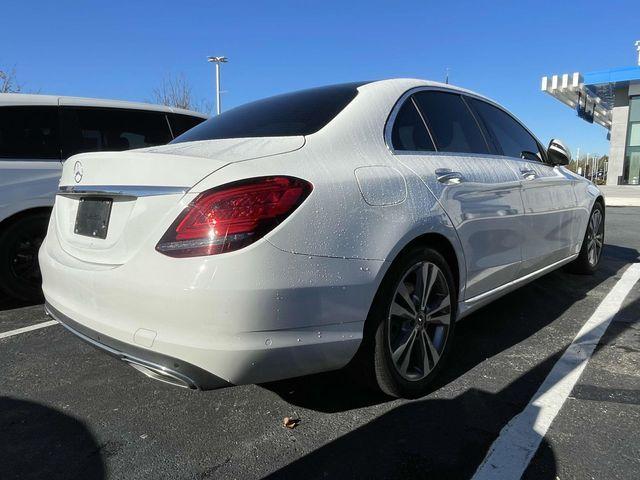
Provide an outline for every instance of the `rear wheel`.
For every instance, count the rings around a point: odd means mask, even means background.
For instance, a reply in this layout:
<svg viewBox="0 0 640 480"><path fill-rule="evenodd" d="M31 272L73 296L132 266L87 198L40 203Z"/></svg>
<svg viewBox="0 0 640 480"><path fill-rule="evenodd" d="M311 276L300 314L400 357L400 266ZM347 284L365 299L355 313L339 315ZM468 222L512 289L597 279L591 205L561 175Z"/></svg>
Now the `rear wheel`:
<svg viewBox="0 0 640 480"><path fill-rule="evenodd" d="M7 226L0 234L0 290L11 297L27 301L39 301L42 297L40 271L38 261L38 252L46 233L49 216L49 213L39 213L18 219Z"/></svg>
<svg viewBox="0 0 640 480"><path fill-rule="evenodd" d="M395 397L418 397L427 393L428 385L437 374L446 359L453 338L457 301L456 288L449 265L437 251L417 245L409 251L392 266L380 288L368 320L376 328L371 330L375 384L384 392Z"/></svg>
<svg viewBox="0 0 640 480"><path fill-rule="evenodd" d="M579 255L574 262L570 263L570 271L580 274L594 274L599 264L604 244L604 209L601 203L596 202L590 216L582 246Z"/></svg>

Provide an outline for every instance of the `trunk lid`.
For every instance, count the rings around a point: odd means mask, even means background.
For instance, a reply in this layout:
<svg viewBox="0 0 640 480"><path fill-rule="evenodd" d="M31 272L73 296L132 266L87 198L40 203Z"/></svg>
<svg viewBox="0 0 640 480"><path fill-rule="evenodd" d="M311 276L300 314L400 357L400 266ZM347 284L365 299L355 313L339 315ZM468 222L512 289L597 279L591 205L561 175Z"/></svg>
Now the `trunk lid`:
<svg viewBox="0 0 640 480"><path fill-rule="evenodd" d="M55 231L61 246L68 254L84 262L103 265L119 265L125 263L158 229L170 223L191 199L186 192L205 177L231 163L285 153L301 148L304 144L304 137L274 137L266 138L227 139L176 144L124 152L101 152L76 155L67 160L64 165L54 211ZM103 233L98 226L106 223Z"/></svg>

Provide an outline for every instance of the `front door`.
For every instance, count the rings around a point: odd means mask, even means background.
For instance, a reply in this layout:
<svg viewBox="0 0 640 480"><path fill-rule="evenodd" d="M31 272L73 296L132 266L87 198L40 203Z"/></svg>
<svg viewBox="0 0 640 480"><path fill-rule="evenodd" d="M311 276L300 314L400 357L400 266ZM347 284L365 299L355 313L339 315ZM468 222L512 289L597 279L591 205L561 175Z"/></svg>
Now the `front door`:
<svg viewBox="0 0 640 480"><path fill-rule="evenodd" d="M556 167L536 161L521 160L518 165L523 179L523 199L525 207L525 212L527 239L523 247L523 259L521 275L525 275L562 260L574 253L577 235L576 228L578 224L578 207L572 177L564 173L561 167Z"/></svg>
<svg viewBox="0 0 640 480"><path fill-rule="evenodd" d="M575 230L577 206L572 177L566 175L560 167L556 167L543 163L545 156L539 143L532 134L512 116L497 106L478 98L470 98L469 103L480 120L493 149L502 156L511 167L522 183L522 194L525 211L522 252L522 267L518 276L526 275L565 258L570 255L575 244Z"/></svg>

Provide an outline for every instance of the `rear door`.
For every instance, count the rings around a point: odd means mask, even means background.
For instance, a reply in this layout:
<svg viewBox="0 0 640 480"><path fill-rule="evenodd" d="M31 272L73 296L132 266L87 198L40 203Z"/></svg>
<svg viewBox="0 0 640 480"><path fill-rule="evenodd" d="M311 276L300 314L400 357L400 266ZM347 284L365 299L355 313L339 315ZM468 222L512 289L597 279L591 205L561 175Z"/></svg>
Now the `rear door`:
<svg viewBox="0 0 640 480"><path fill-rule="evenodd" d="M63 150L63 159L78 153L101 151L120 151L166 144L172 140L171 131L165 113L145 110L89 107L61 106Z"/></svg>
<svg viewBox="0 0 640 480"><path fill-rule="evenodd" d="M440 203L455 226L463 246L467 270L466 299L482 294L513 280L520 267L522 236L522 216L523 208L519 178L503 159L490 153L490 149L474 116L461 95L452 92L428 89L419 91L406 98L396 116L391 135L392 149L402 163L418 174Z"/></svg>
<svg viewBox="0 0 640 480"><path fill-rule="evenodd" d="M58 106L0 106L0 220L15 213L29 208L53 205L54 198L61 169L58 112Z"/></svg>
<svg viewBox="0 0 640 480"><path fill-rule="evenodd" d="M569 256L575 248L577 205L572 176L566 175L560 167L554 167L545 163L545 155L538 141L518 121L505 111L480 99L470 98L469 102L486 129L488 138L495 148L510 164L514 170L521 178L523 198L525 209L525 242L523 246L523 261L520 276L526 275Z"/></svg>

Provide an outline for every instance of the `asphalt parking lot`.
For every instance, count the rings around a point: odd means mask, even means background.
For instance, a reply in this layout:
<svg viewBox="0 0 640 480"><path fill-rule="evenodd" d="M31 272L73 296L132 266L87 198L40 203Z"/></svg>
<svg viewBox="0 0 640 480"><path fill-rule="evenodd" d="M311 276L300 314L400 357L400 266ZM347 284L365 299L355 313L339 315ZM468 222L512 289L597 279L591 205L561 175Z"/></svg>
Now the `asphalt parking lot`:
<svg viewBox="0 0 640 480"><path fill-rule="evenodd" d="M414 401L392 400L358 389L343 373L337 372L264 385L243 386L208 392L187 391L147 379L133 369L91 348L57 325L0 338L0 476L4 479L203 478L471 478L504 426L526 407L561 355L631 263L640 262L640 208L608 208L606 224L606 245L600 271L593 277L576 276L563 271L554 272L482 309L458 325L457 338L451 361L429 395ZM527 479L637 479L640 466L640 286L636 284L609 326L578 381L549 428L523 477ZM41 305L24 307L3 299L0 303L0 334L46 321ZM296 429L284 429L281 421L286 415L301 418Z"/></svg>

